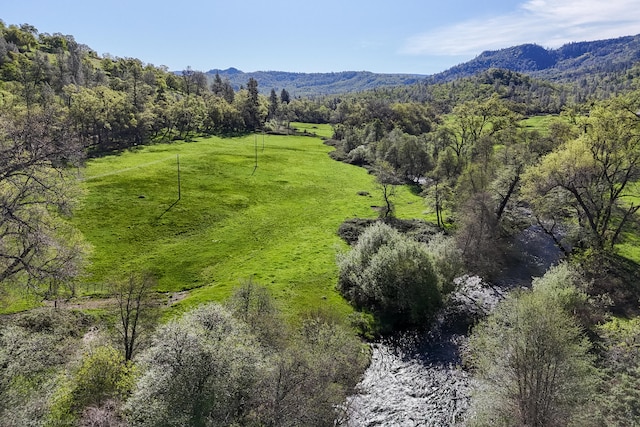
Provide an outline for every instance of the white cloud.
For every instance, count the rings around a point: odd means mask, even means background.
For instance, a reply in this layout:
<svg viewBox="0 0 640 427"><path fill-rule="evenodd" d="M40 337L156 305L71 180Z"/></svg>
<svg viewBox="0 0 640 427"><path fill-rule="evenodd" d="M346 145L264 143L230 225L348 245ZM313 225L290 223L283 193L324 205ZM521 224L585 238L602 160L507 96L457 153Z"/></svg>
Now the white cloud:
<svg viewBox="0 0 640 427"><path fill-rule="evenodd" d="M468 55L477 54L484 50L497 49L525 43L536 43L545 47L558 47L567 42L598 40L640 33L640 8L637 0L527 0L514 12L485 19L475 19L457 23L451 26L436 28L422 34L415 35L407 40L401 50L402 54L417 55Z"/></svg>

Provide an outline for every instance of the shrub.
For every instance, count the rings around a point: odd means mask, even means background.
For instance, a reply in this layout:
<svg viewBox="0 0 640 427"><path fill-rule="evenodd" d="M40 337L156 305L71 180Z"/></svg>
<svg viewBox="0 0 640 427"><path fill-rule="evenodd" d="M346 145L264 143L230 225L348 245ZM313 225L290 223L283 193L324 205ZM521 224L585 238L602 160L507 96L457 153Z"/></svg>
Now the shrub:
<svg viewBox="0 0 640 427"><path fill-rule="evenodd" d="M126 406L130 424L134 426L178 425L229 425L235 423L246 424L251 401L257 394L256 389L260 381L264 358L256 341L249 335L241 322L233 318L229 312L219 305L210 304L190 312L181 319L167 324L156 333L153 344L143 355L143 360L147 367Z"/></svg>
<svg viewBox="0 0 640 427"><path fill-rule="evenodd" d="M474 415L471 425L506 425L539 426L572 425L586 425L576 420L593 398L598 381L588 340L584 337L578 324L565 305L568 301L560 296L570 294L568 285L559 293L551 289L558 274L557 270L550 273L552 277L540 279L533 291L515 293L502 302L491 316L474 329L470 342L471 363L476 367L480 386L474 398Z"/></svg>
<svg viewBox="0 0 640 427"><path fill-rule="evenodd" d="M130 362L126 362L123 355L110 345L101 345L86 352L83 356L78 367L72 371L69 376L59 378L58 387L52 398L52 406L48 418L48 425L56 425L75 422L76 418L88 408L99 408L109 401L111 406L116 405L126 397L133 387L135 380L133 367Z"/></svg>
<svg viewBox="0 0 640 427"><path fill-rule="evenodd" d="M361 236L352 250L338 257L339 274L338 289L354 305L374 311L393 324L418 325L428 320L441 304L441 295L437 279L429 254L425 245L404 236L386 224L379 222L369 227Z"/></svg>
<svg viewBox="0 0 640 427"><path fill-rule="evenodd" d="M454 287L454 279L462 273L463 267L462 254L456 243L455 238L446 236L441 233L432 236L427 245L427 249L439 282L439 286L443 293L448 293L452 291Z"/></svg>

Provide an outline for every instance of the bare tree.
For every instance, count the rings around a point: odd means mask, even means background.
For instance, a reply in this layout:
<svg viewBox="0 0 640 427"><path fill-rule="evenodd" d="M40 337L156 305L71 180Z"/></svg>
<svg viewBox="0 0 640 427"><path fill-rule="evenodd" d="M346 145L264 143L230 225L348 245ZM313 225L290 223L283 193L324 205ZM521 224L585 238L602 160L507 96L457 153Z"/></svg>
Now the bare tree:
<svg viewBox="0 0 640 427"><path fill-rule="evenodd" d="M124 351L125 360L131 360L134 354L138 348L142 337L153 328L156 322L158 304L155 299L153 293L153 288L156 282L154 278L149 274L144 274L138 277L132 273L127 281L116 283L111 286L112 291L117 301L118 317L118 323L117 328Z"/></svg>
<svg viewBox="0 0 640 427"><path fill-rule="evenodd" d="M380 213L380 217L385 218L394 216L394 208L392 199L395 195L397 185L401 185L403 182L397 175L393 167L389 162L383 160L377 162L374 168L374 173L375 171L377 185L381 190L385 204Z"/></svg>
<svg viewBox="0 0 640 427"><path fill-rule="evenodd" d="M50 107L44 110L36 109L28 114L21 115L14 112L5 115L0 113L0 284L10 279L29 284L43 284L50 280L64 282L77 275L84 250L79 233L63 218L70 213L76 191L75 185L76 179L70 172L70 166L81 158L83 151L76 138L72 136L59 110Z"/></svg>

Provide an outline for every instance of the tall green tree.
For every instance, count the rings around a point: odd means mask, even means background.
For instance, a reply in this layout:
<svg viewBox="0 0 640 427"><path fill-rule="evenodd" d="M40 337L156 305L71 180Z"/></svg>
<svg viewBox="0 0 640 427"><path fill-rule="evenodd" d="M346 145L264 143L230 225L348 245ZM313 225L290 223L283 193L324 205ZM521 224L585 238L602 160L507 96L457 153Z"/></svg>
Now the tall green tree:
<svg viewBox="0 0 640 427"><path fill-rule="evenodd" d="M250 78L247 84L248 95L243 108L243 114L247 130L252 131L257 129L261 126L260 109L258 86L258 82L254 78Z"/></svg>
<svg viewBox="0 0 640 427"><path fill-rule="evenodd" d="M278 97L276 93L275 89L272 89L270 93L269 100L268 114L267 119L271 119L275 118L279 105Z"/></svg>
<svg viewBox="0 0 640 427"><path fill-rule="evenodd" d="M233 88L228 80L223 81L219 74L220 73L216 73L211 89L214 94L226 100L229 104L233 103L235 94Z"/></svg>
<svg viewBox="0 0 640 427"><path fill-rule="evenodd" d="M554 221L576 221L584 232L586 244L598 249L610 249L617 243L624 228L634 217L640 206L631 198L634 194L631 184L640 179L640 119L635 112L637 106L622 97L596 105L581 125L585 132L577 138L569 141L543 158L540 164L529 169L525 176L525 194L540 217Z"/></svg>
<svg viewBox="0 0 640 427"><path fill-rule="evenodd" d="M570 311L580 294L566 281L567 275L560 271L553 271L538 281L533 291L515 293L502 302L491 316L474 329L470 343L472 362L481 383L475 398L475 417L470 424L479 426L500 425L541 426L569 425L579 417L594 396L598 381L592 357L589 353L590 345Z"/></svg>
<svg viewBox="0 0 640 427"><path fill-rule="evenodd" d="M283 88L280 94L280 102L284 104L288 104L291 101L289 92L285 89Z"/></svg>

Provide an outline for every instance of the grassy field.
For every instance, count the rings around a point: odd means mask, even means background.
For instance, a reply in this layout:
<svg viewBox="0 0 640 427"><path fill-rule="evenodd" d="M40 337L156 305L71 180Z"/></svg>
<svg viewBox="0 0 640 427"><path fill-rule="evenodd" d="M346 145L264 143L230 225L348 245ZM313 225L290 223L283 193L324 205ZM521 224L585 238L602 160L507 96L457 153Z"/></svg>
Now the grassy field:
<svg viewBox="0 0 640 427"><path fill-rule="evenodd" d="M544 135L548 134L549 125L558 119L559 116L555 115L540 115L536 116L532 116L522 120L520 123L524 129L532 131L535 130L539 132Z"/></svg>
<svg viewBox="0 0 640 427"><path fill-rule="evenodd" d="M239 138L207 138L195 142L157 145L89 161L84 172L86 195L82 206L74 216L74 222L93 246L88 275L81 289L86 293L99 292L105 282L132 272L151 271L159 277L158 288L162 291L190 290L188 297L179 303L178 310L206 301L225 299L240 281L251 278L257 283L268 286L287 315L296 315L310 309L326 308L344 314L351 310L334 289L337 270L335 264L336 253L346 247L336 234L341 221L354 217L376 217L373 206L382 204L381 194L372 177L363 169L331 160L327 154L332 149L322 144L319 138L307 137L251 135ZM425 217L423 200L404 187L399 189L396 199L398 217ZM319 135L330 131L329 126L313 125ZM180 163L180 200L176 203L178 196L177 155Z"/></svg>
<svg viewBox="0 0 640 427"><path fill-rule="evenodd" d="M323 125L306 123L296 122L291 122L290 126L300 132L306 132L313 135L323 138L331 138L333 135L333 128L329 125Z"/></svg>

